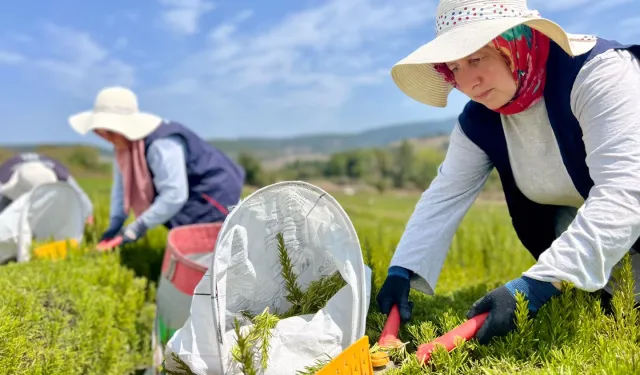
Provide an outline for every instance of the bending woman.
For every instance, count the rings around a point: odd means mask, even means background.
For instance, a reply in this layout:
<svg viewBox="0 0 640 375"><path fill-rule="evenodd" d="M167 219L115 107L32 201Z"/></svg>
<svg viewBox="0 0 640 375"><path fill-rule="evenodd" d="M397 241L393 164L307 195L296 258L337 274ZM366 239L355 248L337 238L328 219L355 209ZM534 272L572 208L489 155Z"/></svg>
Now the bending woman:
<svg viewBox="0 0 640 375"><path fill-rule="evenodd" d="M69 121L72 128L83 135L91 131L113 145L115 150L114 177L111 194L110 223L100 241L112 239L119 235L123 236L123 244L134 242L155 226L163 225L169 229L177 226L200 223L222 222L228 214L228 207L237 204L240 199L245 176L244 170L224 154L179 123L165 121L156 115L138 112L137 97L129 90L118 86L102 90L97 96L93 111L84 112L70 117ZM137 219L122 230L131 209Z"/></svg>
<svg viewBox="0 0 640 375"><path fill-rule="evenodd" d="M448 93L455 88L471 99L464 108L451 135L449 148L437 176L418 202L392 259L387 278L377 298L381 310L387 314L393 304L397 304L404 320L410 319L412 305L408 300L409 286L426 293L433 293L452 238L461 220L480 192L494 167L499 173L512 222L520 240L538 262L519 277L490 292L474 304L467 314L469 318L488 311L488 317L476 336L481 344L514 330L515 292L523 292L533 315L554 296L561 293L562 280L573 283L576 288L589 292L602 291L605 297L610 294L609 279L615 265L630 251L636 279L640 271L640 260L633 248L640 234L640 47L589 36L567 34L556 24L528 9L524 0L501 1L440 0L436 17L436 38L395 65L392 70L393 80L404 93L422 103L438 107L446 106Z"/></svg>

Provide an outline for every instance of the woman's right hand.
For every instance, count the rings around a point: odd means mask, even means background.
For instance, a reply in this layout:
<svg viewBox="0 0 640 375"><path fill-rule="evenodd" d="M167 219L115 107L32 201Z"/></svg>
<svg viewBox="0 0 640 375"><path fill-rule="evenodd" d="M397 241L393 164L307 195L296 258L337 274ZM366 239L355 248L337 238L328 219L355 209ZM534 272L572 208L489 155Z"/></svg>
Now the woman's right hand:
<svg viewBox="0 0 640 375"><path fill-rule="evenodd" d="M376 299L378 303L381 312L388 316L393 305L397 305L400 315L402 323L407 322L411 317L413 302L408 300L410 288L410 279L411 271L401 267L395 266L389 267L388 275Z"/></svg>
<svg viewBox="0 0 640 375"><path fill-rule="evenodd" d="M104 232L99 240L99 242L101 242L115 238L118 234L120 230L120 228L109 228Z"/></svg>
<svg viewBox="0 0 640 375"><path fill-rule="evenodd" d="M116 237L120 232L123 225L127 218L116 217L118 218L111 218L109 227L107 229L100 238L98 242L101 242L106 240L110 240Z"/></svg>

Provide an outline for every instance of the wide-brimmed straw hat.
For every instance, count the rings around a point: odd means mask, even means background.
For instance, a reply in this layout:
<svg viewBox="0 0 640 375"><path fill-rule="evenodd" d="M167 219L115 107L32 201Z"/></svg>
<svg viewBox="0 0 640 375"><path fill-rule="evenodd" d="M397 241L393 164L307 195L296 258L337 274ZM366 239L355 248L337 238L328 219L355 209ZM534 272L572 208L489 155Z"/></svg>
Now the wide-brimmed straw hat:
<svg viewBox="0 0 640 375"><path fill-rule="evenodd" d="M518 25L524 24L543 33L556 43L569 55L576 56L587 52L592 49L596 41L595 36L567 34L562 27L550 20L541 17L538 11L528 9L525 0L440 0L436 13L435 26L436 38L419 48L393 66L391 74L396 85L408 96L422 103L438 107L446 107L448 94L453 89L433 67L433 63L445 63L466 57L477 51L504 32Z"/></svg>
<svg viewBox="0 0 640 375"><path fill-rule="evenodd" d="M83 135L90 131L101 129L113 131L121 134L131 141L143 139L157 128L163 120L161 117L148 113L140 112L138 108L138 101L136 96L131 90L121 87L109 87L100 91L96 97L93 110L76 114L69 117L69 123L74 130Z"/></svg>

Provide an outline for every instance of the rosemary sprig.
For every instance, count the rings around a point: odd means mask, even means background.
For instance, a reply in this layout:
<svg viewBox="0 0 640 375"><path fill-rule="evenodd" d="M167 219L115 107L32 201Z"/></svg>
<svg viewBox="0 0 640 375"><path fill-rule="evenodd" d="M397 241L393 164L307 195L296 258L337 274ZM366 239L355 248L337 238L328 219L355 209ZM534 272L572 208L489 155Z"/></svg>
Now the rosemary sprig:
<svg viewBox="0 0 640 375"><path fill-rule="evenodd" d="M332 358L327 354L325 354L327 358L325 359L317 359L313 365L309 365L304 368L304 370L300 370L296 371L296 375L314 375L323 368L329 363L331 362Z"/></svg>
<svg viewBox="0 0 640 375"><path fill-rule="evenodd" d="M173 360L178 364L177 369L173 370L168 370L163 362L162 371L168 375L196 375L185 362L181 359L179 357L176 353L171 353Z"/></svg>
<svg viewBox="0 0 640 375"><path fill-rule="evenodd" d="M257 375L257 371L254 366L253 358L253 354L251 342L248 337L249 335L246 336L242 335L241 331L240 321L236 318L234 321L234 330L236 334L236 340L237 344L232 351L233 359L241 365L241 371L246 375Z"/></svg>
<svg viewBox="0 0 640 375"><path fill-rule="evenodd" d="M285 288L287 292L286 299L295 306L300 305L304 295L302 290L297 281L297 275L293 269L292 261L285 246L284 239L282 233L278 233L276 236L278 243L279 260L281 265L281 275L285 281Z"/></svg>

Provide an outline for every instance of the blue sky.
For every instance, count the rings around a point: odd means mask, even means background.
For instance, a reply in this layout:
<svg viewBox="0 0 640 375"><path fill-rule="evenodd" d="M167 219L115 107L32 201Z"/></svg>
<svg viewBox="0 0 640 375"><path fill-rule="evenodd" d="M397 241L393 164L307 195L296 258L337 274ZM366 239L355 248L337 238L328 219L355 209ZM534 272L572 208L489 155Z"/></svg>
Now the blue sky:
<svg viewBox="0 0 640 375"><path fill-rule="evenodd" d="M205 137L281 136L321 132L351 132L392 123L455 116L466 100L459 93L452 94L449 108L442 109L431 108L409 99L396 88L388 72L394 63L433 37L436 1L424 0L214 0L58 1L24 0L22 2L6 1L0 13L0 106L3 116L1 144L43 142L98 142L94 135L84 139L73 132L65 121L70 114L91 108L97 92L106 85L126 85L138 94L141 109L181 122ZM640 2L633 0L528 0L529 6L574 33L593 34L623 42L640 42Z"/></svg>

